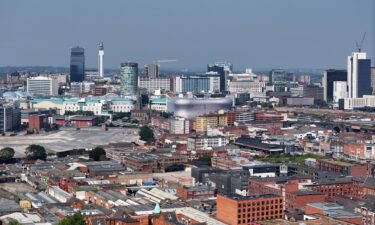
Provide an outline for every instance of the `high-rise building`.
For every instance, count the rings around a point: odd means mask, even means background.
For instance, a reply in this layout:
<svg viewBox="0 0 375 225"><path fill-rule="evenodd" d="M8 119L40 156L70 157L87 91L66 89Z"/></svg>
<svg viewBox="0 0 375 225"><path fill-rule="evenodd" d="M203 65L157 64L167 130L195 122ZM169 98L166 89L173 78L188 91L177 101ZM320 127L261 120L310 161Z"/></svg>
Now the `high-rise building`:
<svg viewBox="0 0 375 225"><path fill-rule="evenodd" d="M21 112L19 108L15 105L9 104L4 104L0 103L0 133L4 133L4 132L17 130L20 126L21 122Z"/></svg>
<svg viewBox="0 0 375 225"><path fill-rule="evenodd" d="M151 78L155 78L159 77L159 65L157 64L148 64L144 66L144 76Z"/></svg>
<svg viewBox="0 0 375 225"><path fill-rule="evenodd" d="M284 83L288 81L288 76L285 70L278 69L274 69L270 71L269 78L269 82L273 84L276 83Z"/></svg>
<svg viewBox="0 0 375 225"><path fill-rule="evenodd" d="M324 71L323 79L322 82L324 90L323 92L324 97L324 101L328 102L332 102L333 101L334 83L334 82L339 81L347 81L347 71L345 70L327 69L329 70Z"/></svg>
<svg viewBox="0 0 375 225"><path fill-rule="evenodd" d="M78 47L79 46L71 48L70 68L70 81L73 82L82 82L85 78L85 61L84 48Z"/></svg>
<svg viewBox="0 0 375 225"><path fill-rule="evenodd" d="M348 94L348 98L360 98L364 95L372 95L371 80L371 60L367 59L366 52L353 52L351 56L348 56L347 69Z"/></svg>
<svg viewBox="0 0 375 225"><path fill-rule="evenodd" d="M210 64L208 65L207 70L209 72L216 72L220 77L220 91L225 91L227 90L228 82L228 77L231 72L232 74L233 69L233 65L231 63L223 62L216 62L218 63Z"/></svg>
<svg viewBox="0 0 375 225"><path fill-rule="evenodd" d="M103 42L100 42L99 44L98 61L98 67L99 77L102 78L104 77L104 47Z"/></svg>
<svg viewBox="0 0 375 225"><path fill-rule="evenodd" d="M371 94L375 95L375 67L372 67L371 70L371 81L372 91L373 93Z"/></svg>
<svg viewBox="0 0 375 225"><path fill-rule="evenodd" d="M121 63L121 78L120 76L121 84L121 95L128 96L136 96L137 92L138 84L138 63L130 62L126 62L128 63Z"/></svg>
<svg viewBox="0 0 375 225"><path fill-rule="evenodd" d="M27 78L27 92L34 95L35 96L57 96L58 94L58 87L59 89L58 81L56 78L52 77L47 77L39 76L37 77L33 77Z"/></svg>

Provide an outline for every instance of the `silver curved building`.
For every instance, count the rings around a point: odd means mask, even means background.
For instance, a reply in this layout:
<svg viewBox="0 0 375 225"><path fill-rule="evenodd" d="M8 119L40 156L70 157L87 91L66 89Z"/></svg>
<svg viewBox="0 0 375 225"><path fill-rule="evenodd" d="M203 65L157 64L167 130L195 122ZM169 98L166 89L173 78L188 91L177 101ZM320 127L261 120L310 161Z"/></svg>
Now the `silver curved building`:
<svg viewBox="0 0 375 225"><path fill-rule="evenodd" d="M168 99L167 104L167 111L174 114L176 116L185 118L189 119L193 118L197 116L219 111L220 110L230 109L233 103L233 99L228 97L224 98L176 98Z"/></svg>

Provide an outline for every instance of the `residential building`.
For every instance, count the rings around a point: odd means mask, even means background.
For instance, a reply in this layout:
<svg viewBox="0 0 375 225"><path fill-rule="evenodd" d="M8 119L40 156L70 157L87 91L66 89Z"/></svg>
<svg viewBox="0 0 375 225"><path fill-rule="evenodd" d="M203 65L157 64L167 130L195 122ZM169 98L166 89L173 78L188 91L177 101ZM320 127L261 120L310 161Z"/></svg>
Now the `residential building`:
<svg viewBox="0 0 375 225"><path fill-rule="evenodd" d="M197 132L207 132L208 129L220 126L224 126L222 127L228 126L228 119L226 115L224 114L209 114L205 115L196 117L193 123L193 129Z"/></svg>

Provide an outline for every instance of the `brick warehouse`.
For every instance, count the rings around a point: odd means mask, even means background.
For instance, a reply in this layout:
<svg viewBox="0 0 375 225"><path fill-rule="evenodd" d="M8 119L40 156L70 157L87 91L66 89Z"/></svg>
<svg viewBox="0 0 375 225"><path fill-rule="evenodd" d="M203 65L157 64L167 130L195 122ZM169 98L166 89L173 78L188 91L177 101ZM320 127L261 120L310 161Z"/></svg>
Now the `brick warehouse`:
<svg viewBox="0 0 375 225"><path fill-rule="evenodd" d="M218 219L225 223L233 225L247 224L251 224L253 222L263 220L279 219L284 217L284 203L282 197L272 194L265 195L246 196L236 195L225 195L227 196L219 195L217 197L217 219Z"/></svg>

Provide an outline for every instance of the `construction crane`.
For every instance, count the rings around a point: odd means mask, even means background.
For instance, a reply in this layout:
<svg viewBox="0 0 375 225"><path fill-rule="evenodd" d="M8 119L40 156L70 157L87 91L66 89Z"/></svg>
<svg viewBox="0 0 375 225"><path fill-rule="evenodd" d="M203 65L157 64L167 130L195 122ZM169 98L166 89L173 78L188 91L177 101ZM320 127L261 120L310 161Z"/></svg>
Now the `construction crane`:
<svg viewBox="0 0 375 225"><path fill-rule="evenodd" d="M173 59L169 59L165 60L154 60L153 62L159 66L160 68L160 63L167 63L176 62L179 60Z"/></svg>
<svg viewBox="0 0 375 225"><path fill-rule="evenodd" d="M358 52L361 52L365 37L366 37L366 33L365 31L362 37L361 42L356 42L356 45Z"/></svg>

